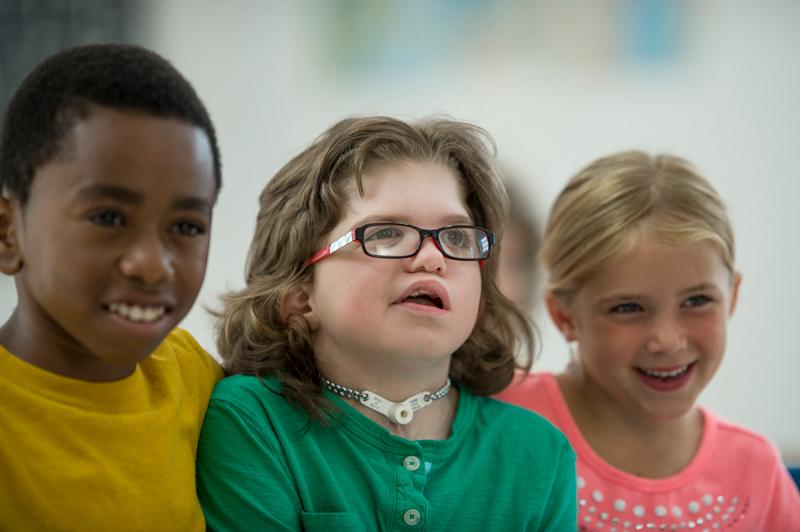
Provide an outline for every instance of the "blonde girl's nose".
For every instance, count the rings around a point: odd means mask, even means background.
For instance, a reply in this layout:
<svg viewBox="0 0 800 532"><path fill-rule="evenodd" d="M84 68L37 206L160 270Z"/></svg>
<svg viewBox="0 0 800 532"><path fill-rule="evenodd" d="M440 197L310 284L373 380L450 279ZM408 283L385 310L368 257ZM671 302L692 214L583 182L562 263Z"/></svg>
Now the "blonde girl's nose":
<svg viewBox="0 0 800 532"><path fill-rule="evenodd" d="M655 354L672 354L680 351L686 348L688 344L687 338L683 329L675 319L671 318L663 318L656 321L650 336L646 342L646 348L648 352Z"/></svg>

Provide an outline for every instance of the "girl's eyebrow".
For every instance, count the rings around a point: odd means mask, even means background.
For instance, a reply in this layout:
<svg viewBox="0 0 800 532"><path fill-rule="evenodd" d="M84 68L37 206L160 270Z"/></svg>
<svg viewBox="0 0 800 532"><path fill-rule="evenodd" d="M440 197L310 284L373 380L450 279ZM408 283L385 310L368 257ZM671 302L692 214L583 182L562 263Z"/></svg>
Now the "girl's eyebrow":
<svg viewBox="0 0 800 532"><path fill-rule="evenodd" d="M401 223L415 225L410 222L408 217L397 215L370 215L359 220L353 224L354 227L358 227L365 224L372 223L378 223L382 222L391 223ZM460 214L452 214L441 219L442 226L455 225L474 225L474 223L468 215Z"/></svg>
<svg viewBox="0 0 800 532"><path fill-rule="evenodd" d="M620 294L614 294L609 296L603 297L598 300L598 304L604 305L609 304L626 301L641 301L645 296L638 294L628 294L622 293Z"/></svg>
<svg viewBox="0 0 800 532"><path fill-rule="evenodd" d="M695 292L701 291L712 290L716 290L718 289L717 285L711 282L703 282L698 284L682 290L681 294L682 293Z"/></svg>
<svg viewBox="0 0 800 532"><path fill-rule="evenodd" d="M640 301L645 299L645 295L632 293L620 293L618 294L614 294L597 299L599 304L607 304L624 301ZM718 287L713 282L703 282L682 290L678 293L683 294L694 292L697 292L713 290L718 290Z"/></svg>

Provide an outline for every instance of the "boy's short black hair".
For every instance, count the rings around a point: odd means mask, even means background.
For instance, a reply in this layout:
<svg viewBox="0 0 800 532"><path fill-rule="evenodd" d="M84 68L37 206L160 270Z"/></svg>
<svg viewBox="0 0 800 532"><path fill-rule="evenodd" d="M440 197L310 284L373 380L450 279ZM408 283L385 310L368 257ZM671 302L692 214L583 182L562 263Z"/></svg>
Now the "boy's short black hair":
<svg viewBox="0 0 800 532"><path fill-rule="evenodd" d="M182 120L204 130L211 146L217 191L221 185L221 161L215 131L208 113L192 86L169 62L154 52L135 45L123 44L95 44L66 49L44 60L26 77L12 98L5 117L0 144L0 191L18 199L24 206L27 202L33 177L39 167L57 156L65 139L77 121L88 117L93 105L138 111L155 116Z"/></svg>

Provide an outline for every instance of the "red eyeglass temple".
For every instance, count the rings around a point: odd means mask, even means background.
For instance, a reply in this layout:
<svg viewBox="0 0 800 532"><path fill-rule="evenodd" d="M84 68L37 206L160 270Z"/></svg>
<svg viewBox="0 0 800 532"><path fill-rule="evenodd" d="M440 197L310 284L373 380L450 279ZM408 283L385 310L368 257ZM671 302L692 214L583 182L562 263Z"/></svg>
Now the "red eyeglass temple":
<svg viewBox="0 0 800 532"><path fill-rule="evenodd" d="M321 260L346 245L354 241L357 241L355 234L355 230L351 230L349 233L343 236L321 249L305 262L305 266L308 266Z"/></svg>

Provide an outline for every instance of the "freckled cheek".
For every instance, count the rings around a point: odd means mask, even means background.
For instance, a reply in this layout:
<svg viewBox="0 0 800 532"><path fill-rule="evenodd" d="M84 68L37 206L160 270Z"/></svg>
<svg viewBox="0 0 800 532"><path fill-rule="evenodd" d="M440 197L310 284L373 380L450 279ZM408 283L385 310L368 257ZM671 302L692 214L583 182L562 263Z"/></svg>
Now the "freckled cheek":
<svg viewBox="0 0 800 532"><path fill-rule="evenodd" d="M382 302L381 295L381 285L374 283L365 283L363 278L352 276L341 278L337 287L331 292L328 303L328 310L332 315L336 315L347 322L365 325L378 316Z"/></svg>

